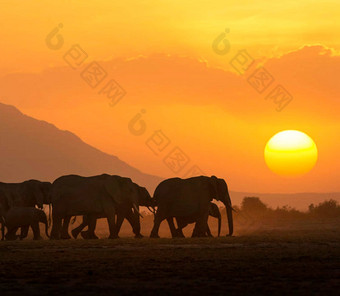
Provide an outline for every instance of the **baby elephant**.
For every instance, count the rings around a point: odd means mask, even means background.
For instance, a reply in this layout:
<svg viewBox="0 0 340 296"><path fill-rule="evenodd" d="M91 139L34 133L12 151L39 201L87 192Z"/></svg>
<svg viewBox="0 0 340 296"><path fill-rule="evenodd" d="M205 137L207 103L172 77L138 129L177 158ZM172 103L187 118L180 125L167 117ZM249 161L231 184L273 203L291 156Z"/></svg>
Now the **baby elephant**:
<svg viewBox="0 0 340 296"><path fill-rule="evenodd" d="M47 237L49 237L48 232L48 226L47 219L46 215L44 211L33 207L13 207L8 210L4 217L5 219L5 224L8 230L5 236L7 240L14 240L17 238L16 233L19 227L21 227L21 233L19 237L22 241L27 236L30 225L32 229L34 236L34 240L43 239L40 235L39 222L44 223L45 225L45 232Z"/></svg>
<svg viewBox="0 0 340 296"><path fill-rule="evenodd" d="M184 235L182 229L188 225L188 224L195 223L196 221L194 217L176 217L177 225L178 225L177 232L176 236L180 237L184 237ZM218 236L220 236L221 226L221 215L219 209L217 205L211 202L210 201L209 210L209 215L218 219ZM210 237L212 237L212 235L209 227L207 223L206 235ZM196 237L197 236L197 232L196 225L193 231L192 237Z"/></svg>

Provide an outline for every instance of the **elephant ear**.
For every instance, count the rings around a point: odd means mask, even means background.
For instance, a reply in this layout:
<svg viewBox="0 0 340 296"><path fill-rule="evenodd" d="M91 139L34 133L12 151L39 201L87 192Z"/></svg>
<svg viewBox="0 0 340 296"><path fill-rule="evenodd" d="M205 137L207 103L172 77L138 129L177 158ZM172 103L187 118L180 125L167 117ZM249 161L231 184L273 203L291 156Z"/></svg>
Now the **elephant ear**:
<svg viewBox="0 0 340 296"><path fill-rule="evenodd" d="M218 188L219 196L223 197L228 196L229 196L228 187L226 181L224 179L220 178L219 180L218 178ZM228 202L229 205L230 203L230 201L226 201Z"/></svg>
<svg viewBox="0 0 340 296"><path fill-rule="evenodd" d="M211 195L212 198L218 199L219 196L218 179L216 176L211 176L209 182L210 180L209 184L209 188Z"/></svg>
<svg viewBox="0 0 340 296"><path fill-rule="evenodd" d="M105 180L104 185L105 189L115 202L119 204L123 202L123 198L121 190L121 180L118 180L117 177L113 176L111 176Z"/></svg>
<svg viewBox="0 0 340 296"><path fill-rule="evenodd" d="M227 187L226 181L225 180L221 178L217 178L217 180L218 188L219 192L225 191Z"/></svg>
<svg viewBox="0 0 340 296"><path fill-rule="evenodd" d="M211 202L210 204L210 208L211 216L218 218L220 216L220 212L218 206L214 203Z"/></svg>

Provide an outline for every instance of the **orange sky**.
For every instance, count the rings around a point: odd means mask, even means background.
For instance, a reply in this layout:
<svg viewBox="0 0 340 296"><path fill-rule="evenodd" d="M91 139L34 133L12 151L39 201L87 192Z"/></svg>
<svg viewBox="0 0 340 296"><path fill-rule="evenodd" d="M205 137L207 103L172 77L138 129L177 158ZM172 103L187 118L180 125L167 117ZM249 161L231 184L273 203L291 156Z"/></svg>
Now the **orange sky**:
<svg viewBox="0 0 340 296"><path fill-rule="evenodd" d="M47 5L39 1L1 1L0 22L1 33L0 78L0 101L15 106L28 115L54 123L57 127L74 132L88 143L127 162L145 172L166 177L175 175L163 162L164 157L177 145L189 156L190 162L176 175L183 176L193 165L197 165L207 174L213 174L226 178L232 190L270 192L291 192L312 191L321 192L340 191L339 174L340 167L339 152L339 92L338 74L340 70L339 43L339 7L336 1L286 1L282 3L271 1L188 1L127 1L114 3L110 1L88 1L80 6L76 1L51 2ZM296 129L305 132L313 138L319 150L319 159L315 168L305 176L293 180L274 175L266 166L262 156L266 141L276 133L286 129ZM80 77L81 72L91 61L98 61L108 74L108 79L115 79L127 92L122 101L112 108L103 95L98 94L100 87L92 89ZM292 94L293 100L283 111L277 112L272 101L265 99L270 89L259 95L246 80L259 65L263 65L275 79L271 89L280 83ZM87 53L89 59L76 70L71 69L62 57L73 44L79 44ZM256 61L244 75L237 74L229 64L238 51L245 49ZM161 130L172 143L156 156L145 144L156 130ZM51 50L45 43L46 36L61 22L64 26L59 32L65 42L60 50ZM227 39L230 44L230 51L224 55L217 55L212 48L213 40L228 27ZM129 132L128 123L142 109L146 110L142 117L146 124L146 131L138 137Z"/></svg>

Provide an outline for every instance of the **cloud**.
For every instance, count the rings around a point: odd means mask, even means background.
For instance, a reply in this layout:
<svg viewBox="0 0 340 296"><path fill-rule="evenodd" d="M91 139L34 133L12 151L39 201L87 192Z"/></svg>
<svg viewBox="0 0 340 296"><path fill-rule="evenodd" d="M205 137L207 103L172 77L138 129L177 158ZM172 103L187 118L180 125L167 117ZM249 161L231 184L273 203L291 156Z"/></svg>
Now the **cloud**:
<svg viewBox="0 0 340 296"><path fill-rule="evenodd" d="M179 104L212 105L218 106L229 112L242 116L271 115L275 110L275 106L272 102L264 100L268 92L259 95L246 80L256 68L251 68L245 75L241 76L231 72L209 67L205 62L191 58L156 54L147 57L143 56L127 59L116 59L100 63L108 73L110 77L118 81L128 93L123 104L137 104L154 105ZM274 77L273 87L277 84L282 84L292 95L294 99L286 110L295 114L301 112L314 116L333 117L338 114L340 103L338 99L340 88L337 78L340 68L340 57L332 54L331 50L321 46L307 46L277 58L269 59L263 65ZM101 99L96 90L92 90L80 77L79 72L66 67L48 69L38 74L22 73L8 75L0 79L0 86L2 90L2 97L6 99L6 103L12 103L21 107L32 107L36 106L50 108L58 104L58 108L72 108L85 103L91 104L94 98Z"/></svg>

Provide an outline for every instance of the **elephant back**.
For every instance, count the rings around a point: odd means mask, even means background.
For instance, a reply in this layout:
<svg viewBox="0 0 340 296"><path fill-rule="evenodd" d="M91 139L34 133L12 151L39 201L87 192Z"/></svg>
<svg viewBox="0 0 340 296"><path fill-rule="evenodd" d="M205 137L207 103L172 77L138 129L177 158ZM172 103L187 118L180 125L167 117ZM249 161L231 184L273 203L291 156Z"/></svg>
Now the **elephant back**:
<svg viewBox="0 0 340 296"><path fill-rule="evenodd" d="M200 199L200 195L207 186L205 184L201 184L200 177L194 177L188 179L174 178L168 179L160 183L155 190L154 197L159 210L160 209L167 212L169 216L176 216L176 217L193 215L198 211L202 205L202 201L205 204L210 201L207 199Z"/></svg>
<svg viewBox="0 0 340 296"><path fill-rule="evenodd" d="M102 214L105 208L113 206L115 201L111 195L110 189L108 192L107 183L112 180L112 176L104 174L105 175L101 175L88 177L84 177L76 175L71 175L63 176L55 180L52 185L51 196L53 211L59 215L82 215L92 213ZM117 195L122 196L119 193L119 187L118 191ZM113 180L115 184L117 183Z"/></svg>
<svg viewBox="0 0 340 296"><path fill-rule="evenodd" d="M175 192L179 190L181 186L182 180L181 178L172 178L162 181L156 188L153 197L157 203L170 198L174 191Z"/></svg>

